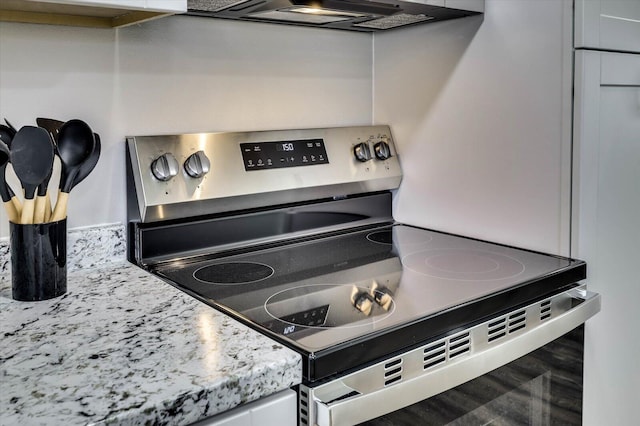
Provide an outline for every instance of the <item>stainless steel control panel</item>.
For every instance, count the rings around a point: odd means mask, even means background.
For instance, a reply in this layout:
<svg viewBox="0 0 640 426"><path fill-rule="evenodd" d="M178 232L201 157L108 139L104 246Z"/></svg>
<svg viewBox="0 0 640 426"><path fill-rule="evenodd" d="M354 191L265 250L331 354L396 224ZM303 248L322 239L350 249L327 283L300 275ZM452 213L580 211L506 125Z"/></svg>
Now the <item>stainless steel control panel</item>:
<svg viewBox="0 0 640 426"><path fill-rule="evenodd" d="M141 220L145 222L181 218L310 200L332 198L397 188L402 177L396 150L388 125L336 128L245 132L208 133L152 136L136 136L127 138L129 157Z"/></svg>

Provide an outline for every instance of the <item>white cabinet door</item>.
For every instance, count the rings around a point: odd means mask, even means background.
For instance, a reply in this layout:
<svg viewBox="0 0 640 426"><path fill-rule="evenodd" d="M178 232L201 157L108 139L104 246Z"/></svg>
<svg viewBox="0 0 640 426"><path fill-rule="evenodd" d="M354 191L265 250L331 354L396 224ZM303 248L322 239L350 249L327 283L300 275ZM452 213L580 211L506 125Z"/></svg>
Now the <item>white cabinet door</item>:
<svg viewBox="0 0 640 426"><path fill-rule="evenodd" d="M187 12L187 0L147 0L146 9L153 11L164 11L178 13Z"/></svg>
<svg viewBox="0 0 640 426"><path fill-rule="evenodd" d="M588 267L588 287L603 295L603 309L587 326L585 340L584 426L637 424L637 391L640 386L640 365L637 361L637 355L640 350L640 319L637 303L640 298L640 275L637 270L640 259L640 55L591 51L577 51L575 64L574 175L572 221L572 256L586 260Z"/></svg>
<svg viewBox="0 0 640 426"><path fill-rule="evenodd" d="M575 0L575 47L633 52L640 52L640 0Z"/></svg>
<svg viewBox="0 0 640 426"><path fill-rule="evenodd" d="M64 5L85 6L138 10L157 11L176 12L174 13L186 12L186 6L187 0L26 0L32 2L34 1L46 3L51 3Z"/></svg>
<svg viewBox="0 0 640 426"><path fill-rule="evenodd" d="M297 420L297 393L291 390L287 390L277 394L261 399L258 404L250 408L251 426L296 426Z"/></svg>
<svg viewBox="0 0 640 426"><path fill-rule="evenodd" d="M190 426L296 426L297 420L297 393L290 389L288 389L236 408L229 411L198 422Z"/></svg>
<svg viewBox="0 0 640 426"><path fill-rule="evenodd" d="M228 413L225 413L218 416L213 417L194 424L191 426L251 426L251 419L249 410L238 409L240 410Z"/></svg>
<svg viewBox="0 0 640 426"><path fill-rule="evenodd" d="M27 0L32 2L35 1L47 3L51 3L64 5L85 6L91 6L111 8L118 8L142 10L146 9L146 4L147 0Z"/></svg>
<svg viewBox="0 0 640 426"><path fill-rule="evenodd" d="M187 0L14 0L4 3L0 0L0 21L91 27L104 28L118 28L177 13L187 12Z"/></svg>
<svg viewBox="0 0 640 426"><path fill-rule="evenodd" d="M435 6L472 11L477 12L484 12L485 4L485 0L404 0L407 1Z"/></svg>

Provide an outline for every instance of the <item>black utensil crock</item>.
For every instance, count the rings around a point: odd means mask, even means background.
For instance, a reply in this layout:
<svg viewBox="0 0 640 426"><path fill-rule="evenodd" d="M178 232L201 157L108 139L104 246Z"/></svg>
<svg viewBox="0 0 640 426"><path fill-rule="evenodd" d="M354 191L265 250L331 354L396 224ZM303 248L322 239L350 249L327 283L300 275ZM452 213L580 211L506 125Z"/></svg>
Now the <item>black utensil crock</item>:
<svg viewBox="0 0 640 426"><path fill-rule="evenodd" d="M39 301L49 299L63 295L67 290L66 263L66 219L55 222L39 224L20 224L10 223L10 237L12 280L12 298L21 301Z"/></svg>

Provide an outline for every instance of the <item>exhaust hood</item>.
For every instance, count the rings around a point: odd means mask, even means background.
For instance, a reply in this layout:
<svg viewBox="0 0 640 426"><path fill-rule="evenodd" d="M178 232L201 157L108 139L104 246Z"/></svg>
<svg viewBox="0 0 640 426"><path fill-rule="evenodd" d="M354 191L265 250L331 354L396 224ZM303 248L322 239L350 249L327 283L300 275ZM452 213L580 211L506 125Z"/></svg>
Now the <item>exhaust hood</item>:
<svg viewBox="0 0 640 426"><path fill-rule="evenodd" d="M435 22L480 14L484 9L484 0L411 0L405 1L383 0L209 0L187 0L188 15L302 26L365 32L371 32L389 30L418 24Z"/></svg>

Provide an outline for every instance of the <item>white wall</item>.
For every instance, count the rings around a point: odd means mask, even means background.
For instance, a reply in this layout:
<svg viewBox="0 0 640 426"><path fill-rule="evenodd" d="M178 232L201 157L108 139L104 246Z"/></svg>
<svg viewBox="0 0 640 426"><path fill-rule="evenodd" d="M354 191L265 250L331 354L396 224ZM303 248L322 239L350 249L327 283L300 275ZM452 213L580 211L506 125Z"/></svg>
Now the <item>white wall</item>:
<svg viewBox="0 0 640 426"><path fill-rule="evenodd" d="M569 254L571 46L571 2L552 0L486 0L484 22L479 18L451 21L374 36L375 69L374 120L378 123L390 123L397 143L405 178L395 198L395 214L399 221L554 253Z"/></svg>
<svg viewBox="0 0 640 426"><path fill-rule="evenodd" d="M35 124L35 117L48 117L63 120L78 118L85 120L100 134L103 146L101 159L94 173L71 193L69 208L69 228L125 221L124 137L128 135L371 124L372 51L370 35L187 17L172 17L118 30L106 30L6 23L0 22L0 119L6 117L16 126ZM0 214L0 236L9 235L6 216L3 210Z"/></svg>

